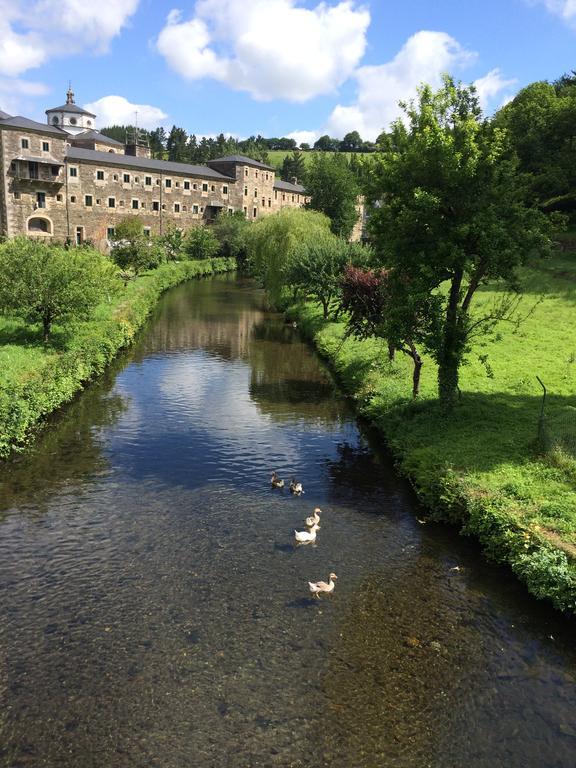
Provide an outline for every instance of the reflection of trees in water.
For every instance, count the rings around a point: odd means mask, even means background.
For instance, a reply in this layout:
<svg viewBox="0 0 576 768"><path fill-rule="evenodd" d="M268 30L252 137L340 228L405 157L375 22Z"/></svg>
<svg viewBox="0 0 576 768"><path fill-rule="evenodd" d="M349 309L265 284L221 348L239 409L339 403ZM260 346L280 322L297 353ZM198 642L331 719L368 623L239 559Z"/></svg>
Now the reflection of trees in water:
<svg viewBox="0 0 576 768"><path fill-rule="evenodd" d="M292 328L279 320L274 322L268 319L254 328L249 350L249 360L251 368L250 396L262 412L280 420L300 417L320 421L325 424L334 423L340 420L346 409L345 404L328 373L319 363L318 359L298 337Z"/></svg>
<svg viewBox="0 0 576 768"><path fill-rule="evenodd" d="M254 326L263 321L262 296L257 290L245 291L239 290L236 282L229 278L221 277L208 280L192 281L170 290L159 304L150 324L133 351L133 360L140 361L147 355L158 352L187 349L203 349L226 360L247 358L250 339Z"/></svg>
<svg viewBox="0 0 576 768"><path fill-rule="evenodd" d="M54 492L66 486L106 471L109 464L101 449L100 430L114 424L127 407L126 399L117 394L110 394L118 371L126 362L121 358L111 367L100 381L93 384L70 404L64 407L51 417L33 445L24 454L14 457L0 466L0 512L13 507L24 507L31 503L37 505Z"/></svg>

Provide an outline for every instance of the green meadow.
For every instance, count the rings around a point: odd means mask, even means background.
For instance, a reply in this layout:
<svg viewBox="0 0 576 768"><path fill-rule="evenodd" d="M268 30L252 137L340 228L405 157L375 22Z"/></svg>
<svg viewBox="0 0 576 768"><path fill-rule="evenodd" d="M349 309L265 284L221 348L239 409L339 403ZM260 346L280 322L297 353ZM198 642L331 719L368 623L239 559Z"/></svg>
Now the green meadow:
<svg viewBox="0 0 576 768"><path fill-rule="evenodd" d="M436 365L427 358L422 369L421 396L414 403L410 398L411 360L400 354L390 363L385 345L377 339L364 342L344 338L344 324L323 322L319 308L308 304L290 308L299 317L300 325L332 365L345 390L355 399L359 412L379 428L434 518L456 522L464 532L479 538L487 554L498 561L508 563L535 595L549 598L558 608L576 611L576 252L559 252L552 260L535 260L522 271L523 295L516 322L500 323L493 337L478 339L460 376L461 399L458 408L449 418L441 414L436 404ZM502 298L498 287L484 288L476 302L476 313ZM539 376L547 390L542 419L543 391Z"/></svg>

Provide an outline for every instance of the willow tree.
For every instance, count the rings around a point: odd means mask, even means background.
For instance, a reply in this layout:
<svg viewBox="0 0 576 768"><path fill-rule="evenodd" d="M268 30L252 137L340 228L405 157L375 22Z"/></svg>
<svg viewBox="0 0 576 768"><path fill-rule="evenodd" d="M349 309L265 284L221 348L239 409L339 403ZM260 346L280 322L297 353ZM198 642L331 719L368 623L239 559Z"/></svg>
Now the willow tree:
<svg viewBox="0 0 576 768"><path fill-rule="evenodd" d="M261 281L268 294L273 305L277 305L282 295L283 289L290 286L290 278L297 247L307 243L318 243L333 237L330 230L330 220L322 213L296 208L286 208L278 213L264 217L252 225L247 238L250 262L253 272Z"/></svg>
<svg viewBox="0 0 576 768"><path fill-rule="evenodd" d="M548 222L543 214L526 206L524 184L504 131L483 120L475 89L458 84L446 75L442 86L436 93L427 85L420 87L416 100L402 106L406 116L394 124L385 147L369 169L368 194L373 206L368 225L381 263L394 272L397 280L409 286L418 307L427 306L431 314L424 324L426 331L421 340L438 364L438 392L444 409L450 409L457 400L459 370L474 335L488 330L509 311L514 302L504 302L473 318L472 309L473 299L482 284L492 280L514 285L517 269L535 249L543 249L549 245ZM426 300L430 295L438 298L433 303Z"/></svg>

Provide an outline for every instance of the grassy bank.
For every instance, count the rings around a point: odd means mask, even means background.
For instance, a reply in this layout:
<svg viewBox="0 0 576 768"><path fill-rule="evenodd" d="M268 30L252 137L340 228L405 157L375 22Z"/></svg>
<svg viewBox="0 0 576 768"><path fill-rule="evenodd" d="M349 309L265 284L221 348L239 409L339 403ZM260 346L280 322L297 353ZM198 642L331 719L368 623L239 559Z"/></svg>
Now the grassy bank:
<svg viewBox="0 0 576 768"><path fill-rule="evenodd" d="M498 339L488 340L475 350L461 372L461 403L451 418L442 417L436 406L436 366L427 358L422 371L421 397L414 404L410 399L411 362L401 355L389 363L383 342L343 340L344 325L322 321L319 309L308 304L294 306L289 311L300 320L300 327L332 365L345 390L355 399L358 411L381 431L434 518L457 523L465 534L477 536L489 558L508 564L534 595L550 599L556 607L576 613L576 334L573 327L576 314L576 253L562 253L550 261L536 261L522 273L526 292L519 315L528 315L522 324L500 326ZM538 436L542 389L535 376L540 376L548 390L543 426ZM485 289L479 297L477 307L498 299L498 289Z"/></svg>
<svg viewBox="0 0 576 768"><path fill-rule="evenodd" d="M142 275L128 284L125 290L110 302L99 305L91 320L63 328L55 327L49 345L42 344L40 329L25 325L22 321L0 318L0 458L6 458L12 451L23 447L46 415L70 400L82 388L83 384L102 372L119 350L129 345L164 291L181 282L195 277L232 270L236 266L232 259L223 258L201 261L171 262Z"/></svg>

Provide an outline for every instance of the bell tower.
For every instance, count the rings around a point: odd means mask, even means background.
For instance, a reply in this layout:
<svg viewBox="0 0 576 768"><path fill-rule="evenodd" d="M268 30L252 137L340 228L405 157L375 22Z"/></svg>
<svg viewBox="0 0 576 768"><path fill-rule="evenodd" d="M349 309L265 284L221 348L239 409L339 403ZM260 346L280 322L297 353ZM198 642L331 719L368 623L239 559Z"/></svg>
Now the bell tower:
<svg viewBox="0 0 576 768"><path fill-rule="evenodd" d="M75 135L88 130L94 130L96 115L87 111L76 105L73 91L70 82L66 95L66 103L60 106L46 110L47 120L48 124L54 127L60 128L70 134Z"/></svg>

